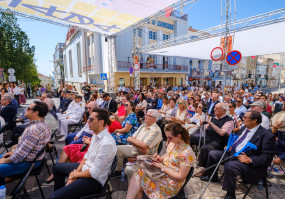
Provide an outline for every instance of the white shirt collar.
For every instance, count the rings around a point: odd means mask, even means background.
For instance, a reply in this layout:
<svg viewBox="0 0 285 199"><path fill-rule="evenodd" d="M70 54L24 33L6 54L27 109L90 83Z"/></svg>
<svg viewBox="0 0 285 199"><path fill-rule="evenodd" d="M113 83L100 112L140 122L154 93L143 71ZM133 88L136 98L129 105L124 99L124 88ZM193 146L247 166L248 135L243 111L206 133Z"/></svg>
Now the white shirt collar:
<svg viewBox="0 0 285 199"><path fill-rule="evenodd" d="M108 134L108 131L106 127L103 131L102 131L97 135L95 134L99 139L103 137L107 132Z"/></svg>

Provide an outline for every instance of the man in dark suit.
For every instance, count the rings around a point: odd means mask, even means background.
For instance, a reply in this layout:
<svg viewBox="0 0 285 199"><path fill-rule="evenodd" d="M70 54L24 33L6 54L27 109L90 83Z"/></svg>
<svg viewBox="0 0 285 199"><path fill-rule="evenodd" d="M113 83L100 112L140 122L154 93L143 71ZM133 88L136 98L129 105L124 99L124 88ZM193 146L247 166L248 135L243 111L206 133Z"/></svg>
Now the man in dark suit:
<svg viewBox="0 0 285 199"><path fill-rule="evenodd" d="M65 91L64 97L62 101L62 102L59 107L58 112L62 113L66 111L69 105L72 101L71 96L71 92L67 90L68 91Z"/></svg>
<svg viewBox="0 0 285 199"><path fill-rule="evenodd" d="M208 105L208 114L213 115L215 114L214 111L215 106L219 103L221 102L218 100L219 96L217 93L213 93L212 96L212 102L206 105Z"/></svg>
<svg viewBox="0 0 285 199"><path fill-rule="evenodd" d="M114 114L117 110L117 102L113 99L110 97L109 93L104 93L103 96L104 103L103 104L103 108L107 109L108 111L109 109L110 114Z"/></svg>
<svg viewBox="0 0 285 199"><path fill-rule="evenodd" d="M260 125L262 121L261 113L251 110L246 112L244 118L244 125L238 133L239 137L237 141L233 144L230 151L224 156L228 157L236 152L240 151L249 141L256 146L258 150L251 150L231 159L224 164L224 175L223 190L227 191L227 196L226 194L225 199L235 199L236 179L237 175L241 175L244 180L256 183L262 179L262 177L265 173L268 166L271 162L274 154L275 147L275 139L274 135ZM221 157L223 153L223 151L214 150L209 152L207 163L207 168L217 163ZM208 181L213 170L208 171L206 176L201 177L201 180ZM212 180L213 181L218 181L218 176L216 172Z"/></svg>
<svg viewBox="0 0 285 199"><path fill-rule="evenodd" d="M3 94L5 95L1 98L1 102L2 108L0 112L0 116L4 118L6 124L8 125L4 128L6 129L13 130L16 125L15 117L16 117L17 112L17 108L13 105L11 104L12 100L12 97L8 94Z"/></svg>
<svg viewBox="0 0 285 199"><path fill-rule="evenodd" d="M207 106L207 108L209 108L212 102L212 97L211 99L210 94L208 91L205 95L205 96L202 100Z"/></svg>

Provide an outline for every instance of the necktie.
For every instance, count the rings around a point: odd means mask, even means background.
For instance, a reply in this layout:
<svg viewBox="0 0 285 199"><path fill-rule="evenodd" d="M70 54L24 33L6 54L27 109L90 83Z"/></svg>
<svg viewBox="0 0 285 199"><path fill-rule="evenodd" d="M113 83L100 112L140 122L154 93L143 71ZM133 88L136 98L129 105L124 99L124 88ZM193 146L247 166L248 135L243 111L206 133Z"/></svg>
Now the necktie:
<svg viewBox="0 0 285 199"><path fill-rule="evenodd" d="M249 132L250 132L247 128L243 136L236 142L232 145L232 147L231 151L235 151L235 150L239 144L243 142L243 141L246 137L248 133Z"/></svg>

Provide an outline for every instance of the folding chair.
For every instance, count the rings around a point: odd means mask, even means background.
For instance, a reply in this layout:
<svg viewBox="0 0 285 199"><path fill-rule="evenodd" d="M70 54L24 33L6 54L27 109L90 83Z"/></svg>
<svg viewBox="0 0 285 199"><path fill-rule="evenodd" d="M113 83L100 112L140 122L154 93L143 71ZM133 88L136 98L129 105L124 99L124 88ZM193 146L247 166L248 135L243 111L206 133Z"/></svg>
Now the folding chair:
<svg viewBox="0 0 285 199"><path fill-rule="evenodd" d="M111 197L112 193L111 186L109 182L111 176L114 172L117 165L118 158L116 155L115 157L112 164L110 171L108 174L108 176L107 180L99 193L89 195L81 197L79 198L82 199L90 199L97 198L95 199L105 196L109 199L113 198Z"/></svg>
<svg viewBox="0 0 285 199"><path fill-rule="evenodd" d="M72 124L68 125L68 133L74 133L77 128L78 127L79 127L83 128L84 124L83 125L84 116L85 112L84 112L81 118L77 124Z"/></svg>
<svg viewBox="0 0 285 199"><path fill-rule="evenodd" d="M10 177L20 178L20 180L12 191L10 195L13 198L11 199L17 198L17 195L23 190L26 195L27 193L27 192L25 188L25 184L29 176L35 176L42 198L45 199L38 177L42 172L44 167L46 164L46 159L44 158L41 162L40 166L36 168L34 168L34 166L38 157L40 157L44 152L44 147L37 155L31 163L31 164L27 170L23 175L11 176Z"/></svg>
<svg viewBox="0 0 285 199"><path fill-rule="evenodd" d="M4 153L5 149L8 153L9 152L8 148L9 148L6 144L6 142L4 140L4 134L7 130L8 132L8 129L6 129L7 123L5 124L1 127L0 134L3 134L3 142L0 146L0 147L3 146L4 148L4 149L1 153L1 154Z"/></svg>
<svg viewBox="0 0 285 199"><path fill-rule="evenodd" d="M55 140L52 138L55 138L56 135L55 135L57 131L57 129L55 129L52 133L50 140L47 145L46 148L46 152L48 152L52 161L52 164L55 165L54 156L53 158L52 152L54 152L56 156L56 160L58 159L58 155L55 143ZM52 145L52 147L49 146Z"/></svg>
<svg viewBox="0 0 285 199"><path fill-rule="evenodd" d="M272 164L268 172L268 175L271 177L273 177L271 173L274 167L274 165L277 165L272 162ZM282 166L281 165L280 163L279 165L278 165L283 172L284 174L285 172ZM275 154L274 158L278 157L276 155Z"/></svg>
<svg viewBox="0 0 285 199"><path fill-rule="evenodd" d="M188 198L187 194L185 193L184 189L187 184L192 176L194 171L194 167L191 167L191 168L187 176L183 185L178 193L179 194L177 194L171 198L169 199L184 199ZM148 198L144 192L143 193L143 199L148 199Z"/></svg>

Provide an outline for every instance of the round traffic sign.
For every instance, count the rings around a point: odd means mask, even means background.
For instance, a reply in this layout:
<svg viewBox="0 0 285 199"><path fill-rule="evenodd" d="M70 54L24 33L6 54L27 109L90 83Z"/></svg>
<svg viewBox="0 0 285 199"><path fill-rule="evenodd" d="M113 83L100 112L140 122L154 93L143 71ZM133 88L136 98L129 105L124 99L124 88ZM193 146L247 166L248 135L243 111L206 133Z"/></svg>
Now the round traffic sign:
<svg viewBox="0 0 285 199"><path fill-rule="evenodd" d="M139 64L135 64L134 66L134 70L137 71L141 68L140 67Z"/></svg>
<svg viewBox="0 0 285 199"><path fill-rule="evenodd" d="M218 61L221 60L224 54L224 50L220 47L216 47L211 51L211 55L210 55L212 60L214 61Z"/></svg>
<svg viewBox="0 0 285 199"><path fill-rule="evenodd" d="M240 52L236 50L232 50L234 51L230 51L227 56L226 59L227 63L230 65L234 65L238 64L241 60L242 56Z"/></svg>
<svg viewBox="0 0 285 199"><path fill-rule="evenodd" d="M133 69L132 65L129 69L129 73L132 74L133 73Z"/></svg>

